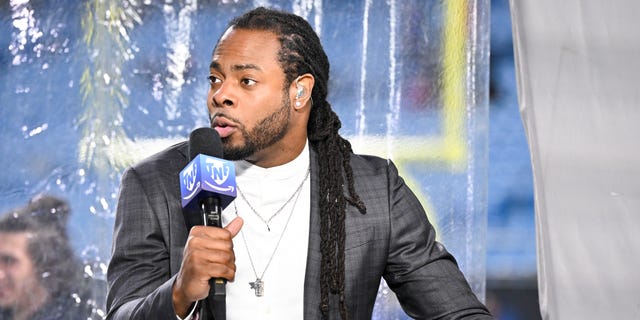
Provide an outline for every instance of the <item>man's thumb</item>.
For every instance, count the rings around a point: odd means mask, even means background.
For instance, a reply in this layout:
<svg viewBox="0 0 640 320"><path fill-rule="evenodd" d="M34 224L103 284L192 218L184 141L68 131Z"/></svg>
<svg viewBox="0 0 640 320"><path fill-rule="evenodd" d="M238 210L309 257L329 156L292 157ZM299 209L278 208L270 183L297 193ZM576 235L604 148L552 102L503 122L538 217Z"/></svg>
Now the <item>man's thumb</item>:
<svg viewBox="0 0 640 320"><path fill-rule="evenodd" d="M234 237L238 234L242 227L244 222L242 218L240 217L236 217L224 228L231 233L232 237Z"/></svg>

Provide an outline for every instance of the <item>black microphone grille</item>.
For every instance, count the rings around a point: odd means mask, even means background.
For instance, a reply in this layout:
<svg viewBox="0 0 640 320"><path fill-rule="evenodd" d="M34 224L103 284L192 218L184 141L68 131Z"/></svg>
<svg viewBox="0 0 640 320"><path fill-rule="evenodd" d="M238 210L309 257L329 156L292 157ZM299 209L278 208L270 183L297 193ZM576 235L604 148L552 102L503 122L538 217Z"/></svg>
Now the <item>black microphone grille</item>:
<svg viewBox="0 0 640 320"><path fill-rule="evenodd" d="M209 127L202 127L194 130L190 133L189 142L189 162L199 154L220 158L223 159L223 149L221 139L217 131Z"/></svg>

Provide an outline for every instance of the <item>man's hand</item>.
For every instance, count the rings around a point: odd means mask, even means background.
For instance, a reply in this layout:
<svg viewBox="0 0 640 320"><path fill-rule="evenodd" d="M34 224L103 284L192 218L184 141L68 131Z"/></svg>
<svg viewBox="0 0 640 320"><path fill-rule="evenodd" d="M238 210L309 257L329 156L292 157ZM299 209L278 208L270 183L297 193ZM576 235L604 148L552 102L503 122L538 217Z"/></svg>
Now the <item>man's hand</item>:
<svg viewBox="0 0 640 320"><path fill-rule="evenodd" d="M187 315L190 307L194 302L207 297L210 289L209 278L223 278L231 281L234 279L236 270L232 239L238 234L243 224L243 220L237 217L224 228L201 226L194 226L190 231L184 250L182 264L174 285L172 294L174 309L177 315L183 318Z"/></svg>

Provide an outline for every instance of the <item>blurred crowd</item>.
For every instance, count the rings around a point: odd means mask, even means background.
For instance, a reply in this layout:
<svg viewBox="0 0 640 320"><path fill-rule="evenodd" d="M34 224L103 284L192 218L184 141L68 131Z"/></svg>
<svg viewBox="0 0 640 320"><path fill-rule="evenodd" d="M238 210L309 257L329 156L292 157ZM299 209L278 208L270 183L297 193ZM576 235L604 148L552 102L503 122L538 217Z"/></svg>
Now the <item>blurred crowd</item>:
<svg viewBox="0 0 640 320"><path fill-rule="evenodd" d="M47 195L40 195L33 198L23 207L4 213L0 219L0 319L12 319L16 320L29 319L35 320L46 319L87 319L99 309L99 304L92 292L95 285L89 278L84 276L82 264L75 256L66 229L68 219L71 212L69 204L63 199Z"/></svg>

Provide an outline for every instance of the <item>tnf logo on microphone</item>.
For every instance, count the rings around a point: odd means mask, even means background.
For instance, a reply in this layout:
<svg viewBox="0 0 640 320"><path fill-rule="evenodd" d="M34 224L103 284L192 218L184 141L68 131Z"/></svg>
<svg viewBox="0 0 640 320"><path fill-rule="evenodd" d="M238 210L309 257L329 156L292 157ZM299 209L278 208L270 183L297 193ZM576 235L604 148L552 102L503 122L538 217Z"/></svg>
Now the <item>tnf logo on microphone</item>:
<svg viewBox="0 0 640 320"><path fill-rule="evenodd" d="M233 162L213 157L200 154L193 159L180 173L180 181L182 204L183 208L190 207L197 208L199 205L198 201L193 201L204 196L216 196L220 198L222 207L226 207L236 196L235 167Z"/></svg>
<svg viewBox="0 0 640 320"><path fill-rule="evenodd" d="M230 184L226 183L231 173L234 168L233 162L227 161L212 157L204 157L205 163L206 175L207 179L204 180L204 183L214 190L220 192L235 192L235 186Z"/></svg>

